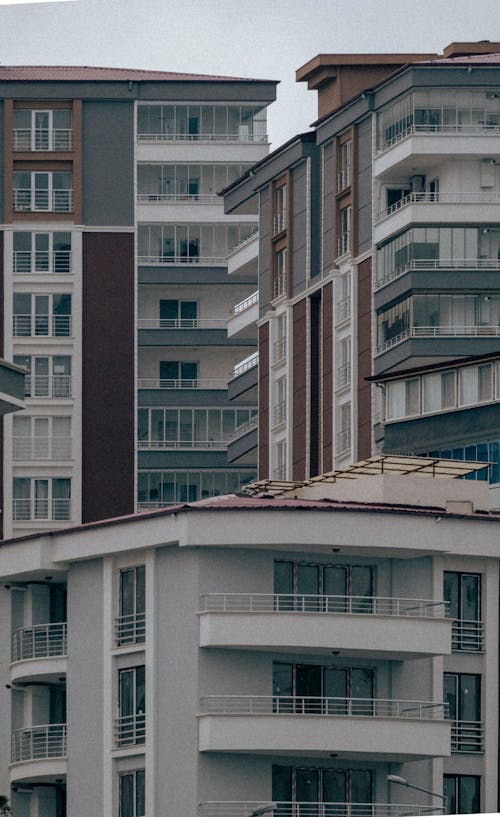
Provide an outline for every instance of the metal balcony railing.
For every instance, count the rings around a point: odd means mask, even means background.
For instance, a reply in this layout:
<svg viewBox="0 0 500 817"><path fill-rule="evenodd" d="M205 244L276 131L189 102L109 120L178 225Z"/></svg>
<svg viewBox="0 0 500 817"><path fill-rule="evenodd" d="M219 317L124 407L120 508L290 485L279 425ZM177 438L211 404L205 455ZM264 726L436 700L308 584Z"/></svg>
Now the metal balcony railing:
<svg viewBox="0 0 500 817"><path fill-rule="evenodd" d="M410 338L419 338L423 337L427 338L448 337L500 337L500 326L496 325L440 325L438 326L418 326L410 327L394 337L386 341L377 348L377 353L381 353Z"/></svg>
<svg viewBox="0 0 500 817"><path fill-rule="evenodd" d="M46 397L49 398L60 398L62 399L71 398L72 394L72 375L27 375L25 378L25 397L40 398Z"/></svg>
<svg viewBox="0 0 500 817"><path fill-rule="evenodd" d="M165 450L190 449L224 450L227 446L227 439L213 439L209 440L187 439L175 439L161 440L148 439L144 440L140 440L136 443L139 450Z"/></svg>
<svg viewBox="0 0 500 817"><path fill-rule="evenodd" d="M455 270L464 270L472 272L479 270L500 270L500 260L495 258L464 259L430 258L428 259L412 259L394 270L385 271L381 271L376 280L376 288L380 288L389 282L400 277L410 271Z"/></svg>
<svg viewBox="0 0 500 817"><path fill-rule="evenodd" d="M286 229L287 225L287 215L286 210L282 212L276 213L273 217L273 236L278 235Z"/></svg>
<svg viewBox="0 0 500 817"><path fill-rule="evenodd" d="M174 264L194 264L208 266L227 266L227 256L222 256L184 255L139 255L137 260L139 265L155 265L159 264L163 265Z"/></svg>
<svg viewBox="0 0 500 817"><path fill-rule="evenodd" d="M344 364L343 364L337 368L336 377L336 386L338 389L350 385L351 381L351 363L350 361Z"/></svg>
<svg viewBox="0 0 500 817"><path fill-rule="evenodd" d="M470 620L454 620L452 626L452 651L457 652L477 652L483 650L484 629L484 625L482 621Z"/></svg>
<svg viewBox="0 0 500 817"><path fill-rule="evenodd" d="M29 336L70 337L72 330L72 317L69 315L33 315L13 314L13 333L14 337Z"/></svg>
<svg viewBox="0 0 500 817"><path fill-rule="evenodd" d="M228 255L229 256L237 252L252 242L258 235L258 226L252 232L238 243L230 248Z"/></svg>
<svg viewBox="0 0 500 817"><path fill-rule="evenodd" d="M273 406L272 417L273 423L273 427L276 427L286 422L287 412L287 405L286 401L283 401Z"/></svg>
<svg viewBox="0 0 500 817"><path fill-rule="evenodd" d="M258 359L259 355L258 352L254 352L234 366L233 373L233 377L239 376L250 369L255 368L258 364Z"/></svg>
<svg viewBox="0 0 500 817"><path fill-rule="evenodd" d="M175 141L184 142L188 141L207 142L217 142L226 143L230 142L251 143L267 143L268 139L267 134L258 133L252 134L245 129L245 131L231 133L227 132L219 133L215 132L199 133L189 134L191 133L138 133L137 138L139 142L168 142Z"/></svg>
<svg viewBox="0 0 500 817"><path fill-rule="evenodd" d="M213 715L286 715L389 718L420 720L445 720L448 712L447 704L435 702L382 699L303 696L278 696L223 695L202 697L200 701L201 713Z"/></svg>
<svg viewBox="0 0 500 817"><path fill-rule="evenodd" d="M453 721L451 729L451 751L454 753L475 753L483 751L483 744L484 730L482 722L462 721Z"/></svg>
<svg viewBox="0 0 500 817"><path fill-rule="evenodd" d="M67 274L72 273L72 254L70 250L40 251L22 251L18 250L13 252L13 274Z"/></svg>
<svg viewBox="0 0 500 817"><path fill-rule="evenodd" d="M226 445L234 441L251 431L258 427L258 417L256 413L250 420L237 426L233 432L227 436L226 441Z"/></svg>
<svg viewBox="0 0 500 817"><path fill-rule="evenodd" d="M234 306L232 311L234 315L240 314L248 309L254 305L259 303L259 292L258 290L249 296L238 303Z"/></svg>
<svg viewBox="0 0 500 817"><path fill-rule="evenodd" d="M198 379L200 378L191 379L185 378L177 379L159 378L147 379L142 378L138 380L138 388L143 389L223 389L227 388L227 380L217 379Z"/></svg>
<svg viewBox="0 0 500 817"><path fill-rule="evenodd" d="M176 203L181 203L197 201L201 204L220 204L222 208L222 200L217 194L200 192L201 193L188 193L184 192L168 193L158 193L138 192L137 197L138 203L159 203L163 204Z"/></svg>
<svg viewBox="0 0 500 817"><path fill-rule="evenodd" d="M134 745L139 745L145 743L146 728L145 723L145 713L132 714L134 715L119 716L115 721L115 745L119 748Z"/></svg>
<svg viewBox="0 0 500 817"><path fill-rule="evenodd" d="M68 151L72 150L72 129L63 129L59 128L51 129L41 129L19 128L13 130L13 147L14 151Z"/></svg>
<svg viewBox="0 0 500 817"><path fill-rule="evenodd" d="M272 296L274 300L281 296L285 294L286 288L286 274L285 270L278 270L273 278L273 291Z"/></svg>
<svg viewBox="0 0 500 817"><path fill-rule="evenodd" d="M337 433L336 438L336 454L339 455L346 453L350 451L351 445L351 428L347 428L342 430Z"/></svg>
<svg viewBox="0 0 500 817"><path fill-rule="evenodd" d="M19 629L12 634L12 642L11 659L12 663L39 658L66 657L67 653L67 622L56 622L56 623L36 625Z"/></svg>
<svg viewBox="0 0 500 817"><path fill-rule="evenodd" d="M13 439L13 460L66 460L71 458L71 453L72 437L27 437L15 436Z"/></svg>
<svg viewBox="0 0 500 817"><path fill-rule="evenodd" d="M16 212L36 212L40 211L51 212L72 212L72 189L37 190L28 188L13 189L13 207Z"/></svg>
<svg viewBox="0 0 500 817"><path fill-rule="evenodd" d="M13 501L13 521L20 521L41 520L58 521L66 521L71 519L71 498L37 499L30 498L23 499L15 498Z"/></svg>
<svg viewBox="0 0 500 817"><path fill-rule="evenodd" d="M351 236L350 232L344 232L337 240L337 257L341 257L350 253L351 247Z"/></svg>
<svg viewBox="0 0 500 817"><path fill-rule="evenodd" d="M445 618L448 606L448 602L422 599L356 596L316 595L292 594L214 593L200 596L200 612L257 613L312 613L350 615L355 614L365 615L439 619Z"/></svg>
<svg viewBox="0 0 500 817"><path fill-rule="evenodd" d="M350 318L351 310L351 296L346 296L346 297L338 301L335 306L335 319L337 324L347 320Z"/></svg>
<svg viewBox="0 0 500 817"><path fill-rule="evenodd" d="M378 152L380 153L390 148L394 145L412 135L441 135L445 136L454 135L462 135L466 136L477 135L481 136L486 135L496 135L500 134L500 126L497 122L489 124L488 122L471 125L463 124L465 125L426 124L418 125L412 124L398 132L397 134L390 138L385 140Z"/></svg>
<svg viewBox="0 0 500 817"><path fill-rule="evenodd" d="M145 642L145 612L119 616L115 620L115 641L117 646L122 646L130 644L140 644Z"/></svg>
<svg viewBox="0 0 500 817"><path fill-rule="evenodd" d="M352 166L348 165L340 171L337 175L337 192L341 192L346 189L351 185L351 167Z"/></svg>
<svg viewBox="0 0 500 817"><path fill-rule="evenodd" d="M493 191L489 192L480 191L476 192L466 191L468 192L413 192L406 195L396 202L380 211L377 215L375 220L378 222L408 206L414 204L424 204L445 205L464 204L468 205L475 204L500 204L500 194Z"/></svg>
<svg viewBox="0 0 500 817"><path fill-rule="evenodd" d="M225 330L227 326L227 319L223 318L180 318L176 319L166 318L139 318L137 324L139 329L221 329Z"/></svg>
<svg viewBox="0 0 500 817"><path fill-rule="evenodd" d="M274 342L273 347L273 363L276 363L285 359L287 351L286 337L280 337Z"/></svg>
<svg viewBox="0 0 500 817"><path fill-rule="evenodd" d="M411 815L419 817L444 814L444 808L419 805L396 804L376 802L365 803L341 802L294 802L277 802L274 811L275 817L407 817ZM264 798L258 801L215 801L203 802L199 804L198 817L246 817L265 802Z"/></svg>
<svg viewBox="0 0 500 817"><path fill-rule="evenodd" d="M66 758L67 752L66 740L67 736L67 727L65 723L42 725L14 731L11 739L11 763L41 760L62 759Z"/></svg>

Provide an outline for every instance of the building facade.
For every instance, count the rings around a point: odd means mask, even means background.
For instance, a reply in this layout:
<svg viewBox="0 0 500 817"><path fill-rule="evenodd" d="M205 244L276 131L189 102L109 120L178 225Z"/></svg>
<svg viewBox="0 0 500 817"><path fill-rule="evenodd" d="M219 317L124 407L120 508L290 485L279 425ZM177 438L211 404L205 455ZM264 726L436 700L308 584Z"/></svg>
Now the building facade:
<svg viewBox="0 0 500 817"><path fill-rule="evenodd" d="M333 815L340 817L401 817L405 814L441 814L443 791L451 813L497 810L498 677L498 515L488 513L486 484L444 477L438 461L370 461L336 482L266 483L256 495L228 496L100 523L8 540L2 545L0 658L6 683L1 690L0 786L10 797L15 817L80 817L99 813L112 817L194 817L247 817L261 807L282 817ZM435 798L389 783L388 774L402 775L412 784L434 792ZM477 467L463 462L452 472L456 475ZM425 465L430 473L413 477L407 472Z"/></svg>
<svg viewBox="0 0 500 817"><path fill-rule="evenodd" d="M135 507L151 507L235 490L256 476L255 458L243 463L227 460L228 441L255 418L256 400L230 404L227 387L236 364L255 350L255 333L243 333L227 339L227 314L256 288L253 275L228 278L226 258L230 249L248 240L256 228L254 217L225 217L215 194L267 153L266 107L275 95L275 82L119 69L2 66L0 73L0 176L0 260L2 273L3 353L27 369L26 408L21 416L6 421L3 469L5 536L133 512Z"/></svg>

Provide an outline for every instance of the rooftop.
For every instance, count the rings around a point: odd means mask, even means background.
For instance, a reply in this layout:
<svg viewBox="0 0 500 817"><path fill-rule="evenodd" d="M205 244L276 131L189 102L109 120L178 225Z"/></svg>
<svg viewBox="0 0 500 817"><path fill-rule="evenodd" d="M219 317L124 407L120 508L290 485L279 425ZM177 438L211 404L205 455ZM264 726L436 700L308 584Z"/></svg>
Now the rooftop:
<svg viewBox="0 0 500 817"><path fill-rule="evenodd" d="M58 66L16 65L12 66L0 65L0 81L84 81L101 82L105 81L142 82L261 82L277 82L273 80L257 80L253 78L245 78L228 76L197 74L137 69L89 66Z"/></svg>

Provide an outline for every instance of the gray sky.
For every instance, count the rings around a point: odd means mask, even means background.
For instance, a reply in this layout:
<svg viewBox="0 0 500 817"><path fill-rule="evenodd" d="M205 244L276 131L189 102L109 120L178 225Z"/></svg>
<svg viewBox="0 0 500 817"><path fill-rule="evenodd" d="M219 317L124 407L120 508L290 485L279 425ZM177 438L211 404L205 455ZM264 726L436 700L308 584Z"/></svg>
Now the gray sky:
<svg viewBox="0 0 500 817"><path fill-rule="evenodd" d="M303 83L295 84L295 70L318 53L397 51L442 52L443 47L455 40L500 40L500 0L315 0L174 0L75 0L71 2L10 5L0 5L0 62L4 64L75 64L124 67L279 79L278 100L269 111L269 130L274 149L297 132L306 130L316 117L316 92L308 92Z"/></svg>

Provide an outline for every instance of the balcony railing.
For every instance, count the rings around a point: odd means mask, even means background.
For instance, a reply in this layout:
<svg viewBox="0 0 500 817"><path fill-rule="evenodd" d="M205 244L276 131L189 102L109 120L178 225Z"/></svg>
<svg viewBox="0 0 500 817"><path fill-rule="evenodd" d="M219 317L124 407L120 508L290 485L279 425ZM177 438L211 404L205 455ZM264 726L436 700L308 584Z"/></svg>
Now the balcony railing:
<svg viewBox="0 0 500 817"><path fill-rule="evenodd" d="M350 385L351 381L351 365L350 361L342 365L337 368L336 385L337 388L342 388Z"/></svg>
<svg viewBox="0 0 500 817"><path fill-rule="evenodd" d="M196 133L192 134L188 133L138 133L137 138L139 142L151 142L155 143L162 142L217 142L226 143L230 142L249 143L267 143L268 139L267 134L258 133L252 134L245 130L245 131L229 133L228 132L220 133L211 132L207 133Z"/></svg>
<svg viewBox="0 0 500 817"><path fill-rule="evenodd" d="M287 467L285 463L276 466L273 470L273 478L276 480L286 480Z"/></svg>
<svg viewBox="0 0 500 817"><path fill-rule="evenodd" d="M337 240L337 257L341 257L350 253L351 247L351 236L350 232L346 232L341 235Z"/></svg>
<svg viewBox="0 0 500 817"><path fill-rule="evenodd" d="M481 124L479 123L474 125L460 124L453 125L437 124L433 125L427 124L418 125L412 124L398 132L396 135L386 140L378 152L383 152L396 144L412 135L444 135L442 136L459 135L472 136L477 135L481 136L486 135L496 135L500 134L500 125L497 123L490 124L486 123Z"/></svg>
<svg viewBox="0 0 500 817"><path fill-rule="evenodd" d="M287 348L286 337L280 337L274 342L273 347L273 363L284 360L286 356Z"/></svg>
<svg viewBox="0 0 500 817"><path fill-rule="evenodd" d="M158 203L163 204L192 202L196 201L202 204L220 204L222 207L222 199L217 195L213 193L144 193L138 192L137 197L138 203Z"/></svg>
<svg viewBox="0 0 500 817"><path fill-rule="evenodd" d="M444 814L444 808L419 805L394 804L377 802L363 803L327 802L294 802L277 802L274 811L275 817L406 817L410 815L417 817ZM198 817L246 817L265 802L264 798L258 801L218 801L203 802L199 804Z"/></svg>
<svg viewBox="0 0 500 817"><path fill-rule="evenodd" d="M258 359L259 355L258 352L254 352L234 366L233 373L233 377L237 377L258 365Z"/></svg>
<svg viewBox="0 0 500 817"><path fill-rule="evenodd" d="M273 216L273 236L278 235L286 229L287 225L287 215L285 211L277 213Z"/></svg>
<svg viewBox="0 0 500 817"><path fill-rule="evenodd" d="M256 413L250 420L237 426L234 431L227 436L226 441L226 445L238 439L258 427L258 417Z"/></svg>
<svg viewBox="0 0 500 817"><path fill-rule="evenodd" d="M72 150L72 130L59 128L55 129L37 129L23 128L13 130L13 147L14 151L68 151Z"/></svg>
<svg viewBox="0 0 500 817"><path fill-rule="evenodd" d="M40 658L65 657L67 653L67 625L64 621L55 623L35 625L31 627L27 627L16 630L12 636L12 643L11 662L15 662Z"/></svg>
<svg viewBox="0 0 500 817"><path fill-rule="evenodd" d="M286 715L354 717L402 718L416 720L445 720L448 712L447 704L427 701L414 701L383 699L302 696L270 696L226 695L224 696L208 696L200 699L201 713L213 715Z"/></svg>
<svg viewBox="0 0 500 817"><path fill-rule="evenodd" d="M13 207L16 212L36 212L40 211L49 212L72 212L72 189L66 189L42 190L22 189L13 189Z"/></svg>
<svg viewBox="0 0 500 817"><path fill-rule="evenodd" d="M453 721L451 731L451 751L454 753L475 753L483 751L483 733L484 731L482 722L461 721Z"/></svg>
<svg viewBox="0 0 500 817"><path fill-rule="evenodd" d="M117 646L121 646L133 644L140 644L145 642L145 612L119 616L115 620L115 640Z"/></svg>
<svg viewBox="0 0 500 817"><path fill-rule="evenodd" d="M72 375L27 375L25 378L25 397L38 398L60 398L62 399L71 398L72 394Z"/></svg>
<svg viewBox="0 0 500 817"><path fill-rule="evenodd" d="M458 325L454 326L446 325L440 325L438 326L425 326L411 327L398 335L386 341L377 348L377 353L381 353L410 338L416 338L423 337L427 338L448 337L500 337L500 326L496 325Z"/></svg>
<svg viewBox="0 0 500 817"><path fill-rule="evenodd" d="M17 730L12 734L11 745L11 763L41 760L62 759L66 758L67 752L66 742L67 734L67 728L65 723L61 724L52 724L36 726L30 728Z"/></svg>
<svg viewBox="0 0 500 817"><path fill-rule="evenodd" d="M13 517L14 521L29 521L36 520L65 521L71 519L71 499L67 498L39 499L13 499Z"/></svg>
<svg viewBox="0 0 500 817"><path fill-rule="evenodd" d="M351 166L347 166L337 174L337 192L341 192L346 189L351 185Z"/></svg>
<svg viewBox="0 0 500 817"><path fill-rule="evenodd" d="M13 439L13 460L66 460L71 458L71 451L72 437L29 437L15 436Z"/></svg>
<svg viewBox="0 0 500 817"><path fill-rule="evenodd" d="M273 290L272 295L273 299L277 299L286 293L286 271L282 269L278 270L273 278Z"/></svg>
<svg viewBox="0 0 500 817"><path fill-rule="evenodd" d="M472 192L468 191L466 192L414 192L410 193L388 207L385 208L377 214L376 221L378 222L391 215L412 204L432 204L437 205L442 204L446 205L463 204L500 204L500 193L492 192Z"/></svg>
<svg viewBox="0 0 500 817"><path fill-rule="evenodd" d="M252 613L313 613L349 615L354 614L425 618L444 618L449 604L444 601L439 601L409 598L289 594L255 594L215 593L200 596L200 612Z"/></svg>
<svg viewBox="0 0 500 817"><path fill-rule="evenodd" d="M272 417L273 423L273 427L276 427L286 422L287 410L287 404L285 400L272 407L273 409Z"/></svg>
<svg viewBox="0 0 500 817"><path fill-rule="evenodd" d="M450 271L459 270L474 271L491 270L496 271L500 270L500 260L495 258L464 259L430 258L428 259L411 259L397 269L388 271L381 271L376 280L375 288L379 288L396 279L410 271L417 271L421 270L425 271L440 270Z"/></svg>
<svg viewBox="0 0 500 817"><path fill-rule="evenodd" d="M201 449L212 450L223 450L227 448L227 439L215 439L207 440L189 439L185 440L181 439L174 439L158 440L152 439L140 440L136 443L139 450L175 450L180 449L197 450Z"/></svg>
<svg viewBox="0 0 500 817"><path fill-rule="evenodd" d="M40 251L22 251L18 250L13 252L13 268L14 274L67 274L72 273L72 254L70 250Z"/></svg>
<svg viewBox="0 0 500 817"><path fill-rule="evenodd" d="M139 329L226 329L228 321L224 318L180 318L176 319L170 318L139 318L137 323Z"/></svg>
<svg viewBox="0 0 500 817"><path fill-rule="evenodd" d="M72 326L72 319L70 315L33 315L13 314L13 335L17 337L30 336L65 337L71 336Z"/></svg>
<svg viewBox="0 0 500 817"><path fill-rule="evenodd" d="M215 389L223 389L227 388L227 380L217 379L201 379L197 378L193 379L184 378L178 379L165 378L145 379L143 378L138 380L138 389L206 389L210 390Z"/></svg>
<svg viewBox="0 0 500 817"><path fill-rule="evenodd" d="M342 430L337 433L336 438L336 454L339 455L344 454L350 451L351 445L351 428L347 428Z"/></svg>
<svg viewBox="0 0 500 817"><path fill-rule="evenodd" d="M454 620L452 626L452 651L457 652L476 652L483 650L484 626L482 621L468 620Z"/></svg>
<svg viewBox="0 0 500 817"><path fill-rule="evenodd" d="M205 256L167 255L139 255L137 260L139 265L150 265L195 264L205 266L227 266L227 256Z"/></svg>
<svg viewBox="0 0 500 817"><path fill-rule="evenodd" d="M252 232L229 250L228 256L239 251L241 249L252 242L256 238L258 234L258 226Z"/></svg>
<svg viewBox="0 0 500 817"><path fill-rule="evenodd" d="M254 305L259 303L259 292L258 290L249 296L235 305L232 311L234 316L240 314L248 309Z"/></svg>
<svg viewBox="0 0 500 817"><path fill-rule="evenodd" d="M351 310L351 297L347 296L336 303L335 310L335 319L337 324L347 320L350 318Z"/></svg>
<svg viewBox="0 0 500 817"><path fill-rule="evenodd" d="M132 715L120 716L115 721L115 745L119 748L134 745L144 744L146 731L145 720L145 713L139 713Z"/></svg>

